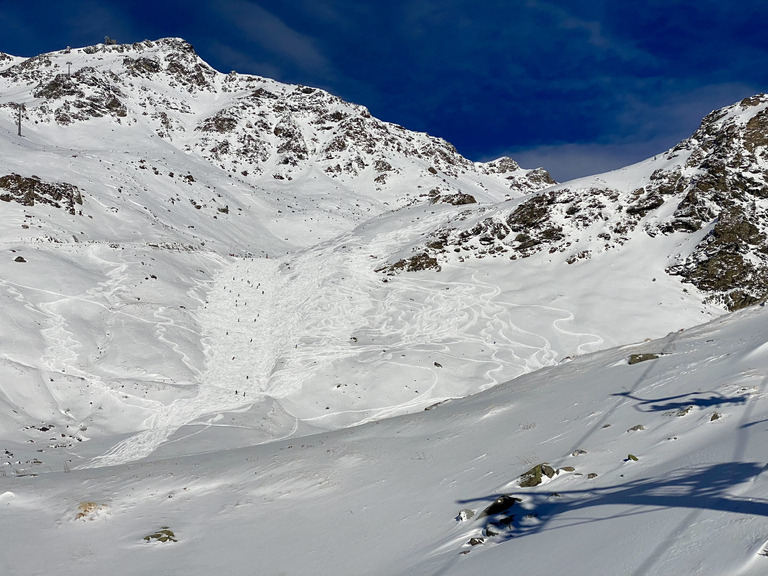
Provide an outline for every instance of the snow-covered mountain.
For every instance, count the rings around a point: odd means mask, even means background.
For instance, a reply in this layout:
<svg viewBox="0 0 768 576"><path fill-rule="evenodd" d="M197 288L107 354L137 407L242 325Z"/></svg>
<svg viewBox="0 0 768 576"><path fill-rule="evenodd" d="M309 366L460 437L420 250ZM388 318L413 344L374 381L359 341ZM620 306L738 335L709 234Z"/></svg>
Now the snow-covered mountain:
<svg viewBox="0 0 768 576"><path fill-rule="evenodd" d="M510 258L526 258L543 250L570 265L585 259L657 236L677 239L675 251L670 253L666 273L675 275L707 294L710 301L721 303L733 310L765 300L768 295L768 110L768 96L762 94L709 114L692 136L665 153L623 169L550 187L544 193L488 211L461 214L460 219L434 232L424 244L422 253L430 255L436 267L439 261L505 255ZM647 244L649 250L661 248L666 239Z"/></svg>
<svg viewBox="0 0 768 576"><path fill-rule="evenodd" d="M599 573L606 564L625 574L761 574L768 565L765 501L765 326L763 307L725 313L766 299L766 96L757 96L707 116L696 134L664 154L618 171L556 185L544 170L523 170L510 158L472 163L442 140L375 119L364 109L317 89L212 69L180 38L63 50L26 59L0 54L0 320L0 503L10 526L0 541L23 554L3 556L0 566L8 574L139 572L232 573L462 574L514 566L518 573ZM40 554L34 538L52 543Z"/></svg>
<svg viewBox="0 0 768 576"><path fill-rule="evenodd" d="M140 222L145 239L195 246L233 235L229 244L237 253L260 252L267 243L284 252L292 246L312 244L378 214L421 200L464 202L497 200L543 188L552 182L545 170L523 170L508 158L481 165L464 159L448 142L373 119L364 107L347 103L319 89L282 84L255 76L218 73L202 61L188 43L176 38L154 42L69 49L23 60L6 56L0 63L0 108L8 135L16 131L18 105L24 106L21 119L24 138L9 144L5 170L29 179L33 174L46 182L64 182L78 187L85 205L79 210L97 221L83 224L85 239L121 241L126 237L92 238L101 230L125 219L126 209ZM25 187L9 190L4 197L24 201ZM296 235L285 240L284 229L296 229ZM120 194L132 195L135 200L124 202ZM249 220L247 225L238 225L237 218ZM134 225L127 238L138 233Z"/></svg>

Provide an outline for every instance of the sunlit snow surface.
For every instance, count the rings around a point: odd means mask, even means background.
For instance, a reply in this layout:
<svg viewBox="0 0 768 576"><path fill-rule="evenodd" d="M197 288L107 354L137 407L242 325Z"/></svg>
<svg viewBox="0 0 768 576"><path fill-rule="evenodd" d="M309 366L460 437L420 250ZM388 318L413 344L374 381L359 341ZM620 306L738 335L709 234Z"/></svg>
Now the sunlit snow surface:
<svg viewBox="0 0 768 576"><path fill-rule="evenodd" d="M195 153L193 128L171 141L158 138L136 109L121 126L106 118L67 127L29 124L18 138L12 108L0 109L0 174L16 173L75 184L83 191L82 216L41 204L3 203L0 225L0 501L3 574L439 574L764 574L768 569L767 402L768 335L763 307L727 316L664 272L669 256L699 238L650 237L638 231L624 247L567 266L564 254L542 254L512 262L507 258L446 259L441 269L387 276L376 271L461 214L467 207L414 202L433 176L416 159L402 165L403 182L383 190L354 179L334 179L312 165L293 172L291 180L234 176ZM505 200L504 183L475 174L449 179L454 189L476 194L481 207ZM517 477L543 461L561 472L536 488L520 488ZM211 115L234 96L220 92L191 98L196 119ZM605 175L611 186L628 188L650 168L640 165ZM500 517L479 514L503 493L522 499ZM144 541L165 526L178 542ZM629 366L629 356L654 352L659 358ZM78 61L86 56L73 52L53 59ZM4 93L3 104L27 93ZM179 181L178 174L194 174L194 182Z"/></svg>

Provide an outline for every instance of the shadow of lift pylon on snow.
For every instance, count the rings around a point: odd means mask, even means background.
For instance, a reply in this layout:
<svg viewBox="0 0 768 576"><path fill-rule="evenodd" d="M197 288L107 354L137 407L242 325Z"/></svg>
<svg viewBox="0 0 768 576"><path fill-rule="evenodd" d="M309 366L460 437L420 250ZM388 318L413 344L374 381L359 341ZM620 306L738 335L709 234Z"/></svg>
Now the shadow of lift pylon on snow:
<svg viewBox="0 0 768 576"><path fill-rule="evenodd" d="M703 408L719 407L725 405L744 405L750 397L748 395L744 395L732 397L728 397L716 392L697 392L661 398L645 399L632 394L631 392L620 392L611 395L623 397L636 401L635 409L642 412L663 412L683 410L691 406L695 406Z"/></svg>
<svg viewBox="0 0 768 576"><path fill-rule="evenodd" d="M662 478L646 478L610 486L558 492L530 491L524 488L513 494L502 494L457 501L461 505L484 501L489 503L490 514L480 513L478 522L482 520L484 536L493 538L495 542L502 542L547 530L556 530L633 515L659 513L666 509L709 510L768 517L768 499L742 498L728 493L736 486L757 479L762 472L768 474L767 466L752 462L729 462L703 466L689 467L675 471ZM576 515L571 513L604 506L622 506L628 510L610 516L585 518L585 514ZM503 510L493 504L505 498L511 504Z"/></svg>

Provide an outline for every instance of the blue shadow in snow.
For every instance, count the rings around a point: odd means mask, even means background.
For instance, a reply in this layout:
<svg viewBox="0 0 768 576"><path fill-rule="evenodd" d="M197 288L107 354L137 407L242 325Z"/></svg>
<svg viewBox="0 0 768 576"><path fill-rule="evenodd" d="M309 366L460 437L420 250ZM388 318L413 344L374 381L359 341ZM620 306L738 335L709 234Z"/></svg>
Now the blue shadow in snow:
<svg viewBox="0 0 768 576"><path fill-rule="evenodd" d="M641 398L628 392L612 394L615 396L619 396L628 398L637 402L635 407L638 411L645 412L661 412L681 410L691 406L695 406L703 408L719 407L725 405L741 405L746 403L749 397L745 395L733 397L727 397L719 393L713 392L698 392L667 397L650 399Z"/></svg>
<svg viewBox="0 0 768 576"><path fill-rule="evenodd" d="M757 478L768 466L756 463L729 462L700 467L682 469L660 478L646 478L615 485L558 492L540 492L533 489L522 488L513 495L505 494L458 501L459 505L487 501L493 502L479 515L486 536L493 536L496 541L505 541L549 529L553 520L566 514L570 517L551 529L564 528L627 516L649 513L666 508L709 510L768 517L768 499L742 498L728 493L736 486ZM627 511L606 517L585 519L583 514L572 514L586 509L613 505L624 507ZM511 504L503 509L497 503L503 500Z"/></svg>

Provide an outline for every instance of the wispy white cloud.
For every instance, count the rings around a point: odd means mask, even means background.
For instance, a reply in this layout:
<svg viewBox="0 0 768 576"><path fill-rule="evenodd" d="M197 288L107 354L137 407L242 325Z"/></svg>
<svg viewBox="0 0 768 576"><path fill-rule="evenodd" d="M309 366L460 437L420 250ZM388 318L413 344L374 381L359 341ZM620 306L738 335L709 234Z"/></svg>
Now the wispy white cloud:
<svg viewBox="0 0 768 576"><path fill-rule="evenodd" d="M244 0L223 0L216 3L215 11L218 16L226 19L233 28L233 33L240 34L243 40L259 46L263 50L290 61L292 65L307 71L316 71L330 68L330 64L313 38L296 30L271 12L251 2Z"/></svg>
<svg viewBox="0 0 768 576"><path fill-rule="evenodd" d="M615 144L583 143L564 143L543 145L530 148L509 150L506 154L515 159L522 167L529 168L543 167L559 182L564 182L578 177L601 173L627 166L662 152L674 145L659 138L659 142Z"/></svg>
<svg viewBox="0 0 768 576"><path fill-rule="evenodd" d="M613 125L606 125L607 133L612 130L636 141L652 139L661 134L679 135L679 139L689 136L696 128L704 116L713 110L729 105L743 98L759 92L759 86L741 82L701 83L688 83L671 79L641 79L633 81L623 93L616 95L615 101L616 111L612 118Z"/></svg>
<svg viewBox="0 0 768 576"><path fill-rule="evenodd" d="M554 34L575 32L586 41L584 47L572 46L582 52L593 50L592 57L596 58L600 52L623 61L646 65L659 64L658 58L635 44L630 37L615 35L606 24L603 8L599 4L577 3L570 7L563 6L562 2L556 3L545 0L528 0L525 5L529 9L546 15L551 24ZM588 16L581 16L590 12L595 12Z"/></svg>
<svg viewBox="0 0 768 576"><path fill-rule="evenodd" d="M224 43L218 40L214 40L206 42L202 49L205 53L205 58L212 57L218 62L227 62L228 69L219 71L226 73L233 70L242 73L257 74L264 77L280 80L283 74L281 68L268 60L262 59L257 57L251 52L238 49L232 45Z"/></svg>
<svg viewBox="0 0 768 576"><path fill-rule="evenodd" d="M555 4L540 0L529 0L525 3L527 8L544 12L548 14L556 27L565 30L580 30L586 33L589 43L594 46L604 48L611 44L610 40L603 34L601 21L586 19L578 16L560 4Z"/></svg>
<svg viewBox="0 0 768 576"><path fill-rule="evenodd" d="M118 38L128 38L132 20L123 13L122 7L91 0L81 0L76 2L53 3L42 12L34 11L34 5L40 3L20 3L16 6L6 6L6 2L0 3L0 25L6 37L18 43L36 46L36 53L64 48L68 43L77 46L92 45L103 41L105 34ZM30 56L35 54L19 54L25 56Z"/></svg>
<svg viewBox="0 0 768 576"><path fill-rule="evenodd" d="M555 179L561 182L579 177L617 169L664 152L692 134L698 127L702 118L711 111L731 104L758 91L755 87L738 83L716 84L675 91L672 87L666 87L662 98L652 103L626 95L623 99L622 112L608 121L615 123L604 125L602 139L590 142L556 142L527 147L523 146L507 149L503 153L512 157L526 168L543 167L549 171Z"/></svg>
<svg viewBox="0 0 768 576"><path fill-rule="evenodd" d="M122 7L118 4L99 2L92 0L85 0L74 4L69 7L64 3L60 8L62 15L62 25L66 26L72 37L80 39L83 45L90 45L103 42L105 36L109 36L120 42L133 40L132 20Z"/></svg>

